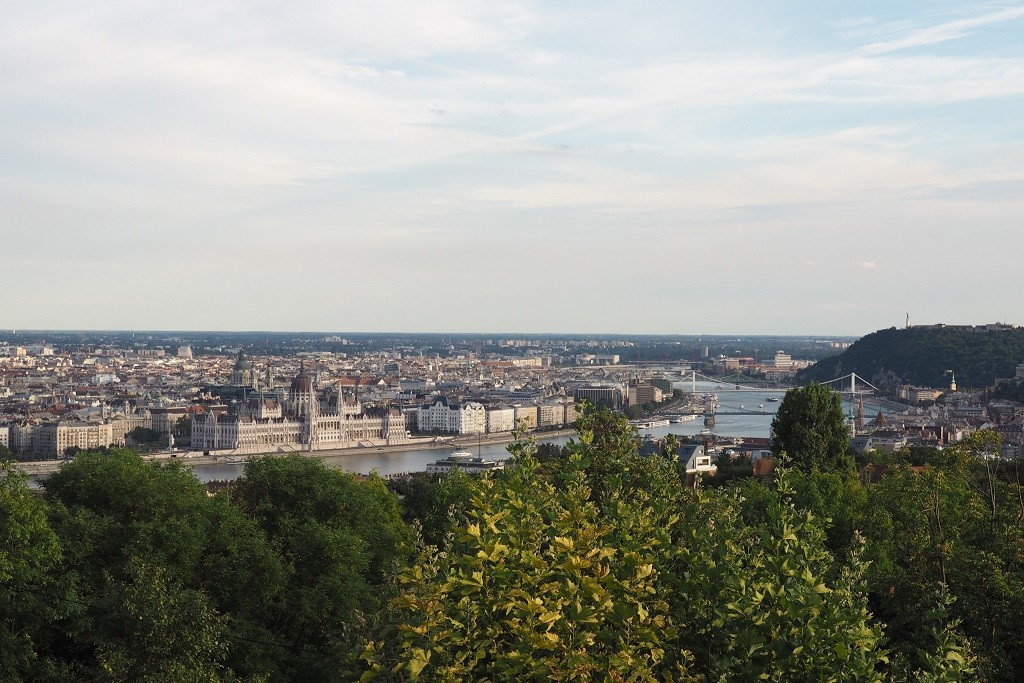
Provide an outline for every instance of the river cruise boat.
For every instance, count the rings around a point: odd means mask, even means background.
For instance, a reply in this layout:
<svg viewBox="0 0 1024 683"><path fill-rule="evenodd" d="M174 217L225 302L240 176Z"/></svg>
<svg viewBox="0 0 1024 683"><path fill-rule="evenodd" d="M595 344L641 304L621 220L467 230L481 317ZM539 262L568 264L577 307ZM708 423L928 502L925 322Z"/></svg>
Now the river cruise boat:
<svg viewBox="0 0 1024 683"><path fill-rule="evenodd" d="M504 470L504 462L494 460L486 460L467 451L456 451L450 456L427 465L426 470L427 474L445 474L457 469L472 474Z"/></svg>
<svg viewBox="0 0 1024 683"><path fill-rule="evenodd" d="M671 422L667 419L662 418L660 419L632 420L631 419L630 424L639 429L649 429L659 427L668 426Z"/></svg>
<svg viewBox="0 0 1024 683"><path fill-rule="evenodd" d="M674 415L669 418L670 423L679 423L696 420L697 414L683 414L681 415Z"/></svg>

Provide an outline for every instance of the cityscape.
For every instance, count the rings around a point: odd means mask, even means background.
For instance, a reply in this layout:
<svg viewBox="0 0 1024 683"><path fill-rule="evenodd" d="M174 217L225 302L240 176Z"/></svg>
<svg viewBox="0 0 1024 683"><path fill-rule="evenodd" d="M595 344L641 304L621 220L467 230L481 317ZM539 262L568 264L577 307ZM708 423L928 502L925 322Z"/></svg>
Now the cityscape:
<svg viewBox="0 0 1024 683"><path fill-rule="evenodd" d="M700 434L710 459L702 472L713 472L720 453L756 459L770 453L767 427L782 394L796 384L797 373L822 358L839 355L852 344L853 338L737 337L635 337L443 335L157 333L13 332L0 342L0 443L35 473L45 474L78 451L130 446L160 459L174 458L193 463L245 461L248 455L292 453L332 456L368 451L382 452L380 471L388 472L386 453L457 445L507 442L518 428L543 440L571 434L581 401L624 411L647 440L663 436L664 426L688 422L686 431ZM1003 455L1018 458L1023 445L1019 404L991 397L984 387L957 390L955 373L950 370L946 387L902 385L883 393L862 377L834 378L830 386L844 396L853 449L893 452L913 446L946 447L983 428L1003 433ZM730 410L735 414L766 417L731 434L715 427L715 417ZM767 391L743 404L719 407L719 393ZM1024 360L1007 381L1024 379ZM989 326L990 331L1018 329L1015 325Z"/></svg>
<svg viewBox="0 0 1024 683"><path fill-rule="evenodd" d="M463 0L263 3L195 0L75 3L41 0L5 5L0 36L0 683L658 683L1017 683L1024 680L1024 330L1020 278L1024 238L1024 0L908 0L892 3Z"/></svg>
<svg viewBox="0 0 1024 683"><path fill-rule="evenodd" d="M740 372L780 388L814 359L849 347L849 338L660 338L608 339L580 337L403 336L373 335L352 336L221 335L217 339L184 343L182 333L108 336L101 333L49 333L19 333L26 345L0 341L1 405L8 424L0 429L0 440L20 459L54 459L78 450L141 444L139 435L145 435L176 457L368 448L426 443L440 436L508 435L517 425L533 431L572 427L576 417L575 403L582 400L638 413L642 405L659 406L659 412L704 412L694 396L673 401L673 385L696 371L723 377ZM249 356L250 350L274 348L274 353ZM733 355L711 353L731 347ZM736 355L736 350L763 356ZM779 345L792 349L768 351Z"/></svg>

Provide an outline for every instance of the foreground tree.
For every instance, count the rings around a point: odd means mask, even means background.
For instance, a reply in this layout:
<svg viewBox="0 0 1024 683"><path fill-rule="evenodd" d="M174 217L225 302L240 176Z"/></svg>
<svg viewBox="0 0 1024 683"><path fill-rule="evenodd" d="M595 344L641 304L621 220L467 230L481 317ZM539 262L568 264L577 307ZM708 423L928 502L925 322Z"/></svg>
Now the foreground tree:
<svg viewBox="0 0 1024 683"><path fill-rule="evenodd" d="M499 481L488 480L468 513L470 521L441 554L429 546L401 577L405 590L394 602L394 628L363 653L371 668L367 676L395 680L545 680L584 681L607 678L651 680L664 656L663 640L671 635L665 597L657 592L653 558L665 538L624 501L617 529L603 520L580 471L567 477L564 488L537 481L538 464L528 451L519 455L517 466ZM569 456L570 467L579 467L580 455ZM634 530L629 544L622 543L627 528Z"/></svg>
<svg viewBox="0 0 1024 683"><path fill-rule="evenodd" d="M126 569L126 579L111 582L99 599L101 608L93 624L102 636L95 639L101 679L145 683L211 683L234 679L224 667L227 650L227 619L217 613L210 601L202 592L186 588L169 578L163 568L147 565L134 558Z"/></svg>
<svg viewBox="0 0 1024 683"><path fill-rule="evenodd" d="M289 644L282 656L280 678L284 680L323 681L348 680L360 649L366 621L379 611L389 596L389 585L395 573L406 565L411 548L408 528L402 520L399 502L379 478L361 482L355 476L327 468L321 461L296 455L253 459L246 467L246 474L231 491L232 500L261 528L285 564L286 584L277 601L269 607L267 617L276 641Z"/></svg>
<svg viewBox="0 0 1024 683"><path fill-rule="evenodd" d="M45 504L28 488L26 476L10 464L0 463L0 682L45 678L49 665L38 660L40 645L37 641L48 620L54 618L57 612L48 597L53 588L52 574L60 559L58 540L47 520Z"/></svg>
<svg viewBox="0 0 1024 683"><path fill-rule="evenodd" d="M756 524L745 523L740 515L745 503L741 488L697 492L684 515L686 534L679 547L673 570L667 573L673 582L673 613L680 625L679 647L690 661L687 668L700 681L882 681L886 658L881 646L882 631L867 609L867 593L860 541L846 564L837 561L827 549L821 522L810 513L796 508L786 472L781 473L776 490L770 491Z"/></svg>
<svg viewBox="0 0 1024 683"><path fill-rule="evenodd" d="M861 540L856 539L847 562L837 562L826 546L822 522L794 504L794 493L784 472L774 487L761 486L762 514L752 523L743 522L744 496L742 490L683 491L675 463L662 458L644 458L631 451L628 425L587 410L580 418L580 441L570 443L557 471L544 475L528 446L517 445L516 466L498 480L484 480L463 528L441 552L428 546L401 578L403 592L392 602L391 625L363 652L368 668L363 680L471 680L790 681L972 681L968 658L955 644L942 642L915 672L900 663L891 667L882 648L882 630L868 610Z"/></svg>
<svg viewBox="0 0 1024 683"><path fill-rule="evenodd" d="M777 456L786 453L796 468L809 472L813 470L832 471L849 470L853 465L853 460L849 453L849 433L846 426L839 396L824 385L812 383L802 388L791 389L787 392L772 423L772 452Z"/></svg>
<svg viewBox="0 0 1024 683"><path fill-rule="evenodd" d="M968 638L973 651L978 657L978 680L994 682L1024 681L1024 625L1019 616L1024 609L1024 473L1016 462L990 458L999 451L999 438L990 432L979 432L941 453L944 463L918 469L896 468L870 489L865 528L870 530L868 555L872 562L869 574L876 611L886 621L895 643L913 660L918 650L930 650L936 641L933 629L936 595L948 595L949 600L940 610L959 623L959 630Z"/></svg>
<svg viewBox="0 0 1024 683"><path fill-rule="evenodd" d="M177 464L151 464L130 451L116 450L108 454L84 453L46 480L51 519L64 551L59 583L70 596L75 609L54 625L61 637L51 646L50 659L73 670L77 679L141 680L144 671L149 680L212 680L236 675L255 679L276 669L272 656L278 651L251 647L250 639L268 640L271 636L266 605L276 604L284 586L284 568L257 526L223 498L210 498L191 471ZM195 672L193 679L182 674L187 671Z"/></svg>
<svg viewBox="0 0 1024 683"><path fill-rule="evenodd" d="M389 482L389 486L402 500L404 520L409 524L418 524L423 541L427 544L440 546L451 531L462 526L465 521L465 511L470 505L478 484L477 477L457 469L444 475L417 473Z"/></svg>

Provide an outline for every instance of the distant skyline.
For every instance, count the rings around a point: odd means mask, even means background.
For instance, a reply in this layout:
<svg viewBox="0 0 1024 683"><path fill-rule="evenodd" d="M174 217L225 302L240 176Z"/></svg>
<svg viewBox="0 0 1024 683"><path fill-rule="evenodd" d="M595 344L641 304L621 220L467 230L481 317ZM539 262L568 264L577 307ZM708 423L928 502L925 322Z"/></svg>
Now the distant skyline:
<svg viewBox="0 0 1024 683"><path fill-rule="evenodd" d="M7 6L0 27L0 289L0 329L48 329L389 331L668 334L858 335L911 323L1021 323L1020 280L1024 219L1024 3L972 2L753 3L605 2L298 2L280 6L192 0L79 4L44 0Z"/></svg>
<svg viewBox="0 0 1024 683"><path fill-rule="evenodd" d="M599 340L606 340L634 338L686 338L690 341L704 339L727 340L731 338L786 338L857 339L857 335L723 334L632 333L628 332L610 333L578 333L569 331L549 332L511 331L478 332L459 330L432 332L388 330L376 332L349 330L323 330L319 331L301 330L152 330L130 329L111 330L59 329L24 329L0 330L0 340L9 342L17 335L101 335L105 334L128 335L153 335L159 340L161 335L221 335L230 337L236 335L286 335L293 334L303 336L336 335L348 335L354 339L369 336L377 337L393 335L397 337L459 336L476 337L513 338L518 337L533 338L585 338ZM186 337L166 337L165 340L187 341ZM25 340L17 343L32 343Z"/></svg>

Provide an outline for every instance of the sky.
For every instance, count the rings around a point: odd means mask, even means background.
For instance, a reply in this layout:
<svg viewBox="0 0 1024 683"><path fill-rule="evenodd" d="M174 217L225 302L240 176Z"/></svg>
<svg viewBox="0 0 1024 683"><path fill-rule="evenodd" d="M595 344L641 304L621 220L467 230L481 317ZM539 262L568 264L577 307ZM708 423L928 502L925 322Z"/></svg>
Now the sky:
<svg viewBox="0 0 1024 683"><path fill-rule="evenodd" d="M0 43L0 327L28 329L145 329L858 335L910 323L1023 323L1021 275L1024 230L1024 2L770 2L417 0L380 2L188 0L36 0L4 5Z"/></svg>

